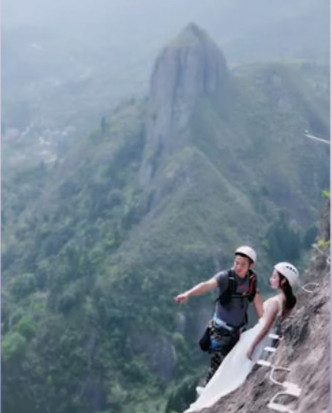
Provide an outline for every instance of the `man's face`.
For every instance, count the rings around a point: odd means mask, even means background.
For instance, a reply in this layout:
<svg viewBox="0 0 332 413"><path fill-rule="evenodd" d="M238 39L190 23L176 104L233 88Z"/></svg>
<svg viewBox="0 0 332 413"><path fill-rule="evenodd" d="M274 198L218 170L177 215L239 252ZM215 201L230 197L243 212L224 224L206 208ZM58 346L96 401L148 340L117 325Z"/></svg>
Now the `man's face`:
<svg viewBox="0 0 332 413"><path fill-rule="evenodd" d="M236 255L235 257L233 266L234 270L239 277L244 279L250 267L251 269L252 265L253 264L250 264L249 260L247 257L239 256L241 255Z"/></svg>

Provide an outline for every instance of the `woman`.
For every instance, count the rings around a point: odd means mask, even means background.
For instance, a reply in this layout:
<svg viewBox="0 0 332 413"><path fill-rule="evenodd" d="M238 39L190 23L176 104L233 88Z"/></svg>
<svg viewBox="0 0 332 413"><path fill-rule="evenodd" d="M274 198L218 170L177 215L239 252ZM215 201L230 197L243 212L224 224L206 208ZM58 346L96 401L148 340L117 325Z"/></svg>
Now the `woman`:
<svg viewBox="0 0 332 413"><path fill-rule="evenodd" d="M299 278L298 270L291 264L287 262L281 262L275 265L273 272L270 278L270 284L273 289L278 289L279 293L265 301L263 305L263 315L255 326L241 335L241 339L225 359L205 388L202 391L198 399L184 413L193 412L213 405L222 397L237 389L243 383L250 372L253 366L260 357L264 347L271 345L272 340L268 337L269 333L274 332L277 321L287 316L296 304L296 299L291 288L298 284Z"/></svg>

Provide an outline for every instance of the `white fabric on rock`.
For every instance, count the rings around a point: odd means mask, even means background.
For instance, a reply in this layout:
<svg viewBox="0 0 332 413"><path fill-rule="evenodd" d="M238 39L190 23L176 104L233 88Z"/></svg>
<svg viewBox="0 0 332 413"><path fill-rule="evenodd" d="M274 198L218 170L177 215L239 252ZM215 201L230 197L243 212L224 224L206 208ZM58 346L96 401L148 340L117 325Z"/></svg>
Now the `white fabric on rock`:
<svg viewBox="0 0 332 413"><path fill-rule="evenodd" d="M194 412L203 408L211 407L222 397L235 390L243 384L257 360L261 358L264 347L271 345L272 339L267 336L275 330L276 321L281 314L282 310L282 296L275 296L270 298L263 303L263 315L255 326L248 330L242 333L240 340L226 357L214 375L203 390L199 397L184 413ZM247 358L246 354L253 341L265 324L264 314L270 300L277 300L279 308L277 316L269 332L256 347L251 360Z"/></svg>

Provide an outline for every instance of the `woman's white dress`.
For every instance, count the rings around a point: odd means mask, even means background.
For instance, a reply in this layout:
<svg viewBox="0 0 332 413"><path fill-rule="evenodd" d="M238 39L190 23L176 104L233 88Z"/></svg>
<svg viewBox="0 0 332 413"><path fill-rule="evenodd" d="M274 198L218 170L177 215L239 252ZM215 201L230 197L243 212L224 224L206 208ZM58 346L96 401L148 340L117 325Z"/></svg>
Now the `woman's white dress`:
<svg viewBox="0 0 332 413"><path fill-rule="evenodd" d="M255 326L248 330L242 333L241 338L232 350L226 357L214 375L203 390L199 397L184 413L192 412L212 406L222 397L237 389L241 385L243 384L257 360L261 357L264 347L271 345L272 339L268 337L269 333L274 332L276 323L282 311L282 297L279 295L270 298L263 303L263 315ZM265 324L264 314L270 300L277 300L279 308L277 316L269 332L256 347L252 356L252 360L248 359L246 354L253 341Z"/></svg>

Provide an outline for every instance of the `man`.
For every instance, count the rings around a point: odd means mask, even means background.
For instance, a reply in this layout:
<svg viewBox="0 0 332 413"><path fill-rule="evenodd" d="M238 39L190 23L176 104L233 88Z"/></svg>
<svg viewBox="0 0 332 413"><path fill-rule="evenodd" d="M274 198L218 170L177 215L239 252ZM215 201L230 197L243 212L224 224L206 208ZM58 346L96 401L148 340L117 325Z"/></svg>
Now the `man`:
<svg viewBox="0 0 332 413"><path fill-rule="evenodd" d="M256 275L252 270L256 261L256 253L250 246L240 246L235 252L233 267L229 270L219 272L210 279L196 285L192 288L178 295L173 299L180 304L185 303L191 296L200 295L218 287L220 295L216 302L215 314L209 324L209 329L210 337L208 350L211 355L210 367L204 384L206 385L220 365L222 361L235 345L239 339L241 331L243 331L247 323L247 314L248 304L252 301L258 317L261 317L263 313L262 299L256 286L257 282Z"/></svg>

